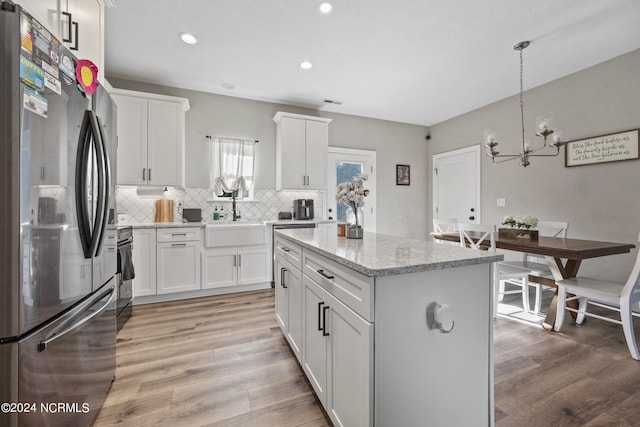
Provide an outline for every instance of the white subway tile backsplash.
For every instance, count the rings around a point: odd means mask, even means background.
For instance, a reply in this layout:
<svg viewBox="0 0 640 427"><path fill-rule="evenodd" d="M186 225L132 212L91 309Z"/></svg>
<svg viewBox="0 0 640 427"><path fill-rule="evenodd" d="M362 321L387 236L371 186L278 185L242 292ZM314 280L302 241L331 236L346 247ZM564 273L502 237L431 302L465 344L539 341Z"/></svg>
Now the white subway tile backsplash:
<svg viewBox="0 0 640 427"><path fill-rule="evenodd" d="M274 220L281 211L292 212L293 199L314 199L314 217L321 220L324 216L324 193L320 191L292 191L254 190L254 201L238 201L236 209L239 210L243 220L256 221ZM201 208L203 220L208 221L212 219L215 206L220 213L222 207L224 213L231 215L232 209L232 201L212 201L211 190L204 188L168 188L165 194L165 198L174 200L175 211L173 216L178 222L182 216L178 209L178 202L183 202L182 207L191 208ZM144 198L137 195L135 187L118 186L116 190L117 213L127 213L130 223L148 223L154 221L154 198Z"/></svg>

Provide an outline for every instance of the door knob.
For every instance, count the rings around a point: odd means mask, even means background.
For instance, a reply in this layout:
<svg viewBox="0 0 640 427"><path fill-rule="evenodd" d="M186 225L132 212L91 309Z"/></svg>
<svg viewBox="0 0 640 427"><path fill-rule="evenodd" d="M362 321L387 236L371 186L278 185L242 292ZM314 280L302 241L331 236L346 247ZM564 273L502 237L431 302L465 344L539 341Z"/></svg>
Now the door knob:
<svg viewBox="0 0 640 427"><path fill-rule="evenodd" d="M470 212L475 212L475 209L474 208L470 208Z"/></svg>
<svg viewBox="0 0 640 427"><path fill-rule="evenodd" d="M475 221L475 216L470 216L468 219L473 221L474 219Z"/></svg>

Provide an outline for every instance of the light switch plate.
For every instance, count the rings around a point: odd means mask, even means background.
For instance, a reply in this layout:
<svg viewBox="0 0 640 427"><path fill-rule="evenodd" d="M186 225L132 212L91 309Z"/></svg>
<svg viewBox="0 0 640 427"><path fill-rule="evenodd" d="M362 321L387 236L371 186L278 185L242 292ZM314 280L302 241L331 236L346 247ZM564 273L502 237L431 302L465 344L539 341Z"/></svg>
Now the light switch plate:
<svg viewBox="0 0 640 427"><path fill-rule="evenodd" d="M497 201L497 207L505 207L506 205L506 199L504 198L498 198Z"/></svg>

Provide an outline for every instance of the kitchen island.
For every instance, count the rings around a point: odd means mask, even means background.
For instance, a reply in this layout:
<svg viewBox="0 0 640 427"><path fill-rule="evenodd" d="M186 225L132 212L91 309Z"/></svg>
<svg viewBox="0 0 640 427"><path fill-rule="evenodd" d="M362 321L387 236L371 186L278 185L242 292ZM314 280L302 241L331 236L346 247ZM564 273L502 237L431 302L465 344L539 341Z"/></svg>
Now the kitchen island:
<svg viewBox="0 0 640 427"><path fill-rule="evenodd" d="M351 426L493 426L492 297L492 263L503 259L501 255L424 241L366 232L362 241L337 237L333 229L296 229L276 231L276 317L288 342L334 425Z"/></svg>

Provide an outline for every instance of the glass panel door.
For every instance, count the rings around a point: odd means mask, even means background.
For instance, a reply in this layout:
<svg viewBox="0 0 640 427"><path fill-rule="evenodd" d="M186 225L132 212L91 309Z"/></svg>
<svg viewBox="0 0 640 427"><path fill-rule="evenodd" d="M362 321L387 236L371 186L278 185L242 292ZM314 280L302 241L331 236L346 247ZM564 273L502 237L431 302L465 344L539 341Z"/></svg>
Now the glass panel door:
<svg viewBox="0 0 640 427"><path fill-rule="evenodd" d="M328 162L327 219L337 220L339 222L345 222L346 207L343 203L336 203L335 196L335 190L338 184L344 182L349 181L355 176L361 173L367 173L368 179L365 183L365 188L371 191L365 199L364 214L365 212L365 231L376 232L376 180L375 171L376 151L329 147Z"/></svg>

